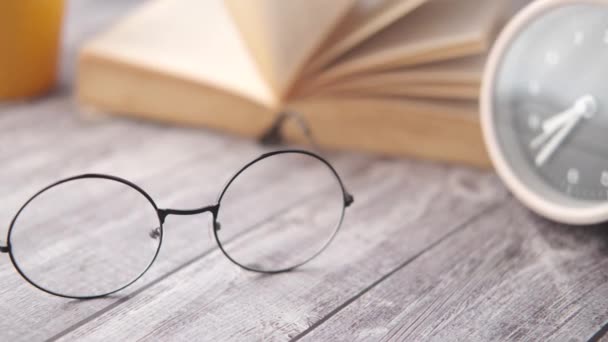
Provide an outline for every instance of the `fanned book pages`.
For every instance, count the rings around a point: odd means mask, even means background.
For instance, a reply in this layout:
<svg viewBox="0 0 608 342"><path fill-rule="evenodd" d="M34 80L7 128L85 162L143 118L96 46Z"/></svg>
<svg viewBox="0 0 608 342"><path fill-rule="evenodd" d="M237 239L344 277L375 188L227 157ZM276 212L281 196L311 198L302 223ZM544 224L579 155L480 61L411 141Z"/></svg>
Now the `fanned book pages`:
<svg viewBox="0 0 608 342"><path fill-rule="evenodd" d="M485 56L499 27L504 21L508 1L463 0L180 0L150 0L126 16L122 21L87 43L81 51L78 76L78 95L81 103L115 113L181 124L203 126L249 137L260 137L271 127L282 111L296 111L307 121L317 141L327 148L356 150L486 166L488 162L483 144L477 116L477 98ZM295 128L288 125L283 132L288 139L299 140Z"/></svg>

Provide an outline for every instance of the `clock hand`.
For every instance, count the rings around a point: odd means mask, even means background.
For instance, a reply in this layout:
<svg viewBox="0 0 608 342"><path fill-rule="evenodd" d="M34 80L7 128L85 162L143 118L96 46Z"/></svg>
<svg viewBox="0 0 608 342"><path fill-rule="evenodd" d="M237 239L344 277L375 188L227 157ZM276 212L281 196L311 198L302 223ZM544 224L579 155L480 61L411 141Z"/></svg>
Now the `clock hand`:
<svg viewBox="0 0 608 342"><path fill-rule="evenodd" d="M568 122L571 118L575 116L580 115L592 116L597 110L597 103L594 97L590 95L585 95L577 100L573 106L565 111L561 113L550 118L543 122L542 127L543 131L551 131L555 132L559 127Z"/></svg>
<svg viewBox="0 0 608 342"><path fill-rule="evenodd" d="M561 128L561 126L555 126L548 130L543 130L543 133L542 133L531 141L530 146L531 149L535 150L541 147L550 137L554 135L555 132ZM562 127L563 125L565 123L562 123Z"/></svg>
<svg viewBox="0 0 608 342"><path fill-rule="evenodd" d="M545 164L548 159L553 155L562 144L581 120L584 116L580 115L573 118L562 127L545 146L538 154L535 160L536 165L539 167Z"/></svg>
<svg viewBox="0 0 608 342"><path fill-rule="evenodd" d="M543 133L535 138L530 144L530 149L538 149L556 132L574 118L581 116L590 117L594 115L597 110L597 103L593 96L589 95L585 95L577 100L575 104L570 108L544 121L542 127Z"/></svg>
<svg viewBox="0 0 608 342"><path fill-rule="evenodd" d="M582 116L583 115L576 111L569 110L558 115L548 120L559 119L559 120L548 122L552 125L548 125L546 129L544 124L543 127L543 132L533 140L532 140L530 144L530 148L534 150L539 148L547 142L555 133L566 125L572 120Z"/></svg>

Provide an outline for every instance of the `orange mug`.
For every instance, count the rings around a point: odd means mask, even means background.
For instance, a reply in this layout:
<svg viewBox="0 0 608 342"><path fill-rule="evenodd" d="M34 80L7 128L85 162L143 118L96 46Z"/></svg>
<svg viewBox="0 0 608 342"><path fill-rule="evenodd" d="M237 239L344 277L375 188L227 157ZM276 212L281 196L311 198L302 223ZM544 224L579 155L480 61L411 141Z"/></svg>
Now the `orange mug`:
<svg viewBox="0 0 608 342"><path fill-rule="evenodd" d="M59 44L63 13L64 0L0 0L0 100L7 99L15 99L44 94L56 84L58 66Z"/></svg>

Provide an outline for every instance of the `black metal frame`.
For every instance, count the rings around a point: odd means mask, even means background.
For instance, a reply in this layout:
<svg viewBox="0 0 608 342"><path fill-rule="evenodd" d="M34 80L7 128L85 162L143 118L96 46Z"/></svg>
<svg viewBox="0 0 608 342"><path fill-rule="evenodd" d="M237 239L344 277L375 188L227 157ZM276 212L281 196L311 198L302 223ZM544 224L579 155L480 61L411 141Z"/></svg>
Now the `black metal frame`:
<svg viewBox="0 0 608 342"><path fill-rule="evenodd" d="M131 285L142 277L150 268L155 261L162 246L163 232L163 225L167 217L171 215L195 215L208 212L212 214L214 238L223 254L233 263L246 270L260 273L275 274L289 271L301 266L316 257L326 249L340 229L346 208L352 205L354 198L346 189L342 180L332 165L324 158L314 153L308 151L295 149L289 149L265 153L248 163L232 176L220 193L216 204L194 209L160 209L150 195L140 187L134 183L119 177L103 174L85 174L64 179L56 182L44 188L31 197L19 210L11 222L8 232L6 246L0 246L0 253L8 253L11 261L18 273L29 283L38 289L55 296L74 299L93 299L107 296L122 290ZM140 274L127 284L113 291L99 295L83 296L73 296L54 292L36 284L21 270L12 252L11 236L16 222L22 212L32 201L45 192L59 185L72 181L91 178L104 179L119 182L137 191L148 200L155 210L159 218L158 233L159 242L156 252L149 264ZM336 178L342 191L344 202L341 217L333 234L325 245L313 256L301 263L289 268L272 271L264 271L245 266L236 261L226 252L216 233L222 228L218 220L218 215L224 195L236 178L251 166L267 158L282 154L302 154L316 159L328 167ZM273 142L280 140L275 138Z"/></svg>

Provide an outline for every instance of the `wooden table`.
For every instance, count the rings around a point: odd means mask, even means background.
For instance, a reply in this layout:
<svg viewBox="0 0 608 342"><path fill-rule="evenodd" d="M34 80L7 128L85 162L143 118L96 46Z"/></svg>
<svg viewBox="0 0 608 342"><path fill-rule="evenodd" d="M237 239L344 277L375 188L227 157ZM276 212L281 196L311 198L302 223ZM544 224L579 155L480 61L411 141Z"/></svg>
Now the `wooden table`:
<svg viewBox="0 0 608 342"><path fill-rule="evenodd" d="M309 341L398 340L408 341L425 340L600 340L608 329L608 227L573 228L554 224L535 216L513 199L492 173L462 167L343 153L329 154L357 199L347 216L343 229L327 251L299 271L265 277L238 269L221 254L207 232L208 217L170 217L165 227L167 234L157 261L143 278L125 290L107 298L85 301L57 298L34 289L18 276L5 253L0 256L0 341L73 340L305 340ZM53 95L24 103L3 104L0 108L0 219L5 223L1 231L3 237L14 213L35 190L61 177L92 171L121 175L142 185L165 207L189 208L213 202L221 185L238 166L266 150L249 141L202 130L168 127L116 118L89 118L75 106L70 93L74 55L78 44L137 2L132 0L72 1L66 35L63 79L60 88ZM201 185L202 178L215 180Z"/></svg>

